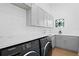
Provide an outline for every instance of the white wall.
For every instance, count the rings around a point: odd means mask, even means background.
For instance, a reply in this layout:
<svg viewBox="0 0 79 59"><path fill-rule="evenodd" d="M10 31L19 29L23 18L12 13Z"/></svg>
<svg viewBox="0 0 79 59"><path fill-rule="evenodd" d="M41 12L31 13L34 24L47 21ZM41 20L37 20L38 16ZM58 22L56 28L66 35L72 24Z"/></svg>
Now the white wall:
<svg viewBox="0 0 79 59"><path fill-rule="evenodd" d="M0 48L2 48L16 44L24 42L38 38L49 34L53 34L52 33L52 29L45 28L39 27L31 27L26 25L27 20L26 22L26 16L27 10L24 10L11 4L0 4ZM50 29L51 31L49 31Z"/></svg>
<svg viewBox="0 0 79 59"><path fill-rule="evenodd" d="M63 34L62 32L62 35L72 35L79 36L79 4L75 3L70 4L72 3L68 4L68 3L63 4L65 3L61 4L63 3L52 3L54 4L49 4L49 5L51 9L50 8L51 12L51 13L54 17L54 21L55 19L64 18L65 20L65 26L62 30ZM54 33L57 34L58 34L59 29L58 29L54 27Z"/></svg>
<svg viewBox="0 0 79 59"><path fill-rule="evenodd" d="M31 40L44 36L50 34L58 34L59 29L58 29L54 27L54 30L48 29L49 28L35 27L31 27L26 25L26 15L27 11L20 8L12 5L10 4L0 4L0 48L2 48L16 44ZM54 19L54 20L60 18L64 18L65 20L65 27L64 27L62 32L63 32L64 35L72 35L79 36L79 22L78 24L79 20L78 21L79 17L79 4L56 4L52 3L54 4L49 4L49 7L48 4L36 4L38 5L48 12L53 15ZM50 30L52 31L49 31ZM47 33L44 33L45 32Z"/></svg>

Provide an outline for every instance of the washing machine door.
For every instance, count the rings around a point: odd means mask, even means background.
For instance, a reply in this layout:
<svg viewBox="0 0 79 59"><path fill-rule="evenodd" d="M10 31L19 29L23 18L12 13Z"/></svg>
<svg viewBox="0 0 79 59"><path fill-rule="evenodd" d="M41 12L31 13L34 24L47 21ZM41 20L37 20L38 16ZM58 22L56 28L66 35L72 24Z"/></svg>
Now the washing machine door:
<svg viewBox="0 0 79 59"><path fill-rule="evenodd" d="M48 56L49 49L50 51L52 49L52 45L51 42L47 42L44 48L44 56Z"/></svg>
<svg viewBox="0 0 79 59"><path fill-rule="evenodd" d="M35 51L31 51L27 52L24 56L40 56L38 55L40 54Z"/></svg>

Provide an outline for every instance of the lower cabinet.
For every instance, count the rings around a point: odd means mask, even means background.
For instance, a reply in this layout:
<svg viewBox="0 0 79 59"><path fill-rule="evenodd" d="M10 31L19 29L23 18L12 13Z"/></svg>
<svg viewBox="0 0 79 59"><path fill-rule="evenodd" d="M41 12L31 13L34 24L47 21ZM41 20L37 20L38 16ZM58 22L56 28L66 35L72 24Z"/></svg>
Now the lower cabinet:
<svg viewBox="0 0 79 59"><path fill-rule="evenodd" d="M64 38L61 36L56 35L56 47L63 48L65 48L66 47Z"/></svg>
<svg viewBox="0 0 79 59"><path fill-rule="evenodd" d="M78 44L79 40L78 42L79 38L76 36L69 36L61 35L57 35L56 38L56 47L67 49L67 50L78 51L78 46L79 42Z"/></svg>
<svg viewBox="0 0 79 59"><path fill-rule="evenodd" d="M55 46L56 41L55 40L55 36L53 36L51 37L52 43L52 48L56 47Z"/></svg>

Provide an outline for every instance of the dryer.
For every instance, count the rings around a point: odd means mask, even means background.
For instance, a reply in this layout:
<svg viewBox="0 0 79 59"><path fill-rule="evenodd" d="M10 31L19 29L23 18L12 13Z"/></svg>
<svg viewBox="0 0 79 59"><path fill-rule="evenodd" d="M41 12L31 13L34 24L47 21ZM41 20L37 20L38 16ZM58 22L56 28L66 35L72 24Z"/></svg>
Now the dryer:
<svg viewBox="0 0 79 59"><path fill-rule="evenodd" d="M48 52L52 49L52 42L50 37L46 36L40 39L40 46L41 52L41 56L48 56Z"/></svg>
<svg viewBox="0 0 79 59"><path fill-rule="evenodd" d="M31 41L23 43L17 45L11 46L6 48L0 49L0 56L40 56L40 51L39 44L39 40L35 40Z"/></svg>

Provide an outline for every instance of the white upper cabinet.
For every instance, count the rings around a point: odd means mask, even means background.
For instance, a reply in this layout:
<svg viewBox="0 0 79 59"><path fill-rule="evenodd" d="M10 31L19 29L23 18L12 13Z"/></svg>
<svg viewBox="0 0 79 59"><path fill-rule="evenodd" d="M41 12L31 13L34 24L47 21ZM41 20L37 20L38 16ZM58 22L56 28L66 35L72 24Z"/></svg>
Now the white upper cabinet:
<svg viewBox="0 0 79 59"><path fill-rule="evenodd" d="M45 12L44 15L44 26L47 27L53 27L53 23L54 25L53 21L54 21L52 16Z"/></svg>
<svg viewBox="0 0 79 59"><path fill-rule="evenodd" d="M48 17L48 27L53 27L54 21L53 23L53 18L50 14Z"/></svg>
<svg viewBox="0 0 79 59"><path fill-rule="evenodd" d="M38 7L36 5L32 5L31 14L31 25L38 26L39 25L38 20Z"/></svg>
<svg viewBox="0 0 79 59"><path fill-rule="evenodd" d="M44 12L44 26L47 27L47 14L48 13Z"/></svg>
<svg viewBox="0 0 79 59"><path fill-rule="evenodd" d="M34 4L20 3L11 3L14 5L21 8L26 10L26 11L27 24L28 24L32 26L36 26L47 27L53 27L53 23L54 25L53 21L54 21L52 16L50 15L44 10L38 6Z"/></svg>
<svg viewBox="0 0 79 59"><path fill-rule="evenodd" d="M42 9L40 8L38 8L38 14L39 26L44 26L44 13Z"/></svg>

